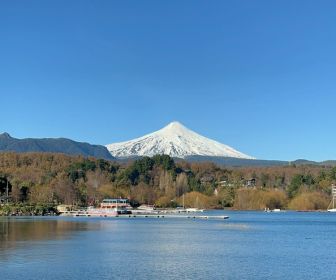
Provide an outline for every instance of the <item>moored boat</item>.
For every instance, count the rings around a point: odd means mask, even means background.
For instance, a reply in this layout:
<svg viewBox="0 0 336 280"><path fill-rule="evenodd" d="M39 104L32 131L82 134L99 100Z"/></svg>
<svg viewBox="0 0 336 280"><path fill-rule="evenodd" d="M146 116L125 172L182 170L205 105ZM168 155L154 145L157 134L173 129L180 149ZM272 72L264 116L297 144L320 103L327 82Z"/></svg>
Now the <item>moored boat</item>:
<svg viewBox="0 0 336 280"><path fill-rule="evenodd" d="M268 208L266 208L265 207L264 212L284 212L284 210L282 210L279 208L272 209Z"/></svg>
<svg viewBox="0 0 336 280"><path fill-rule="evenodd" d="M160 211L157 210L154 205L144 204L141 205L135 209L133 209L131 210L132 214L158 214Z"/></svg>
<svg viewBox="0 0 336 280"><path fill-rule="evenodd" d="M118 212L115 208L111 209L103 208L94 208L89 207L87 211L88 212L88 216L93 217L116 217L118 216Z"/></svg>
<svg viewBox="0 0 336 280"><path fill-rule="evenodd" d="M155 210L155 207L156 206L147 204L143 204L138 207L137 208L138 210L142 210L151 211Z"/></svg>
<svg viewBox="0 0 336 280"><path fill-rule="evenodd" d="M131 214L132 207L131 206L128 200L128 199L117 198L114 198L110 199L105 199L101 202L100 207L100 209L103 209L108 210L108 209L116 211L119 214Z"/></svg>
<svg viewBox="0 0 336 280"><path fill-rule="evenodd" d="M84 209L80 209L78 210L68 210L61 212L60 211L60 216L69 216L76 217L85 216L89 216L88 211Z"/></svg>
<svg viewBox="0 0 336 280"><path fill-rule="evenodd" d="M194 208L187 208L184 210L188 213L200 212L204 212L204 209Z"/></svg>

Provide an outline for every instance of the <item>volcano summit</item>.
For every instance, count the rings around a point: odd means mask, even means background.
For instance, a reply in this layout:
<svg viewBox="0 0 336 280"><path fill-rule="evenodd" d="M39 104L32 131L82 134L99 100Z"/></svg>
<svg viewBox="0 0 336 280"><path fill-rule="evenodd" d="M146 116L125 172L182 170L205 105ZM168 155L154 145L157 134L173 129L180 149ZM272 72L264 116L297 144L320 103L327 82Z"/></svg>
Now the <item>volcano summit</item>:
<svg viewBox="0 0 336 280"><path fill-rule="evenodd" d="M204 156L227 157L246 159L254 159L252 157L242 153L226 145L205 137L187 128L178 122L172 122L163 128L157 131L135 139L133 140L106 145L107 148L114 157L121 158L140 156L152 156L158 154L166 154L172 157L183 158L190 156Z"/></svg>

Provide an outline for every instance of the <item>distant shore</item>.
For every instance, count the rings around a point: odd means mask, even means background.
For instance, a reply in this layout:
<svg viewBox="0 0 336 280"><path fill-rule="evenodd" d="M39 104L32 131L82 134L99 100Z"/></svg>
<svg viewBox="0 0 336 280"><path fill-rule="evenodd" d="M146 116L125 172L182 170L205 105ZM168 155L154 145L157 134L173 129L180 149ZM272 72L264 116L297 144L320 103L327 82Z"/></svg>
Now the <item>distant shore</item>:
<svg viewBox="0 0 336 280"><path fill-rule="evenodd" d="M57 209L57 205L43 204L30 205L26 204L18 203L20 204L4 204L0 205L0 216L8 216L6 217L13 216L56 216L60 214ZM236 212L240 211L245 212L265 212L265 210L255 209L238 209L230 207L222 209L215 208L209 209L204 209L204 211L214 211L219 210ZM276 212L327 212L327 209L309 210L282 209ZM168 210L177 210L172 208ZM269 210L270 213L275 211Z"/></svg>

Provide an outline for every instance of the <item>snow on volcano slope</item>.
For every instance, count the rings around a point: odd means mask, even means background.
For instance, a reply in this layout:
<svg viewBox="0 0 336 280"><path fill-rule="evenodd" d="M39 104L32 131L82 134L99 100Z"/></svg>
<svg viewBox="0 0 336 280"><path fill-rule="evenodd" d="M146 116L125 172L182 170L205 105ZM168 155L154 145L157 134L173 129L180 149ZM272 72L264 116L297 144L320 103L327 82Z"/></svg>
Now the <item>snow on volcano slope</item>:
<svg viewBox="0 0 336 280"><path fill-rule="evenodd" d="M232 157L236 158L253 159L253 158L230 147L213 140L200 135L190 130L178 122L172 122L165 127L153 133L128 141L106 145L107 148L113 156L123 158L137 156L152 156L158 154L166 154L172 157L183 158L194 155L205 156Z"/></svg>

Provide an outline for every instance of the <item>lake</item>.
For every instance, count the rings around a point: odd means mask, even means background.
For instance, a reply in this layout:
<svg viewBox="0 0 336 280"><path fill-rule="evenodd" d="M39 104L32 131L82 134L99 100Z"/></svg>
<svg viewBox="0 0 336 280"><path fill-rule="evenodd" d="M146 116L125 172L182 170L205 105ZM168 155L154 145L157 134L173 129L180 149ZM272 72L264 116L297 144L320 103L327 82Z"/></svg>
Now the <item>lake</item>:
<svg viewBox="0 0 336 280"><path fill-rule="evenodd" d="M231 218L227 220L203 220L127 218L104 218L34 217L0 218L0 279L140 279L335 279L336 267L336 213L312 213L284 212L276 213L221 211L208 211L208 215L227 215Z"/></svg>

